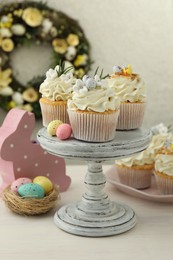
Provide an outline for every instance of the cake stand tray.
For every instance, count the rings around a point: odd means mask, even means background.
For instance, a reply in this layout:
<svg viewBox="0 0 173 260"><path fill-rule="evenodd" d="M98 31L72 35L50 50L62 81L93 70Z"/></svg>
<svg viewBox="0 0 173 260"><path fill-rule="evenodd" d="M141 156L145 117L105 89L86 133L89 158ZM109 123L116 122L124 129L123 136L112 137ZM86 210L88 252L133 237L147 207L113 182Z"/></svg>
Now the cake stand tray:
<svg viewBox="0 0 173 260"><path fill-rule="evenodd" d="M119 234L127 231L136 225L136 218L135 213L129 206L110 201L109 197L103 190L106 183L106 178L103 173L102 166L103 161L128 156L146 149L150 141L151 135L149 130L140 129L131 131L117 131L113 141L101 143L90 143L77 140L73 138L63 141L59 140L58 138L49 136L45 127L38 132L37 138L41 146L50 153L65 158L74 158L86 160L88 164L88 168L84 182L86 187L86 191L83 196L81 201L72 204L66 205L59 209L56 213L54 217L55 224L64 231L77 235L93 237L109 236Z"/></svg>

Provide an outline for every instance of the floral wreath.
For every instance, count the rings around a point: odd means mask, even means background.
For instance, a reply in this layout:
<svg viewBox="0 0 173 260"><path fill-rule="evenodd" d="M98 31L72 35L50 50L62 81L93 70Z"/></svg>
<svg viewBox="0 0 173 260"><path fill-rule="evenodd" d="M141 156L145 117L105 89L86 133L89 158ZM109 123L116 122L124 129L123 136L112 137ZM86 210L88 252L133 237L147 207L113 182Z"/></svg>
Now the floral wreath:
<svg viewBox="0 0 173 260"><path fill-rule="evenodd" d="M85 36L83 31L77 21L72 19L63 13L49 8L45 3L39 2L40 3L24 1L19 3L13 3L0 6L0 106L7 111L14 107L18 107L35 113L36 118L41 117L41 113L39 103L38 101L40 97L39 88L40 84L44 80L44 76L39 76L32 79L24 86L19 83L13 74L13 70L10 63L10 54L16 48L24 45L28 45L32 42L38 45L44 43L49 43L52 47L53 60L49 67L54 67L59 64L60 60L74 66L74 76L80 78L89 71L91 63L90 56L90 46L88 41Z"/></svg>

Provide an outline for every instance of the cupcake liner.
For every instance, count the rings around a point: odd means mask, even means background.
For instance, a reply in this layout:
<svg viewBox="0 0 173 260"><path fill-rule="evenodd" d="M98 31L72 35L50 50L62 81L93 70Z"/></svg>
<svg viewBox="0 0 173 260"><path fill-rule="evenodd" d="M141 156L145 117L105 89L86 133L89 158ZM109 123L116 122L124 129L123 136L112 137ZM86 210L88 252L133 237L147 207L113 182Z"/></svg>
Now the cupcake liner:
<svg viewBox="0 0 173 260"><path fill-rule="evenodd" d="M144 164L144 169L135 169L131 167L124 167L126 166L120 167L116 166L116 169L121 183L127 185L136 189L144 189L150 187L151 183L152 171L152 169L145 169L145 165Z"/></svg>
<svg viewBox="0 0 173 260"><path fill-rule="evenodd" d="M173 177L171 176L167 176L166 174L155 171L155 174L157 186L160 193L161 194L168 195L172 195L173 193Z"/></svg>
<svg viewBox="0 0 173 260"><path fill-rule="evenodd" d="M68 111L70 122L73 132L73 134L74 138L85 141L94 142L104 142L109 141L114 139L115 135L115 130L116 128L119 111L113 111L110 113L100 113L86 112L74 111L69 109Z"/></svg>
<svg viewBox="0 0 173 260"><path fill-rule="evenodd" d="M42 118L43 126L47 127L50 122L54 120L60 120L64 123L68 123L69 125L69 119L67 111L67 103L63 102L63 103L60 101L55 102L57 101L50 103L52 102L45 102L41 100L40 101L40 105L42 114Z"/></svg>
<svg viewBox="0 0 173 260"><path fill-rule="evenodd" d="M135 129L141 127L143 120L146 107L146 103L133 103L127 102L129 103L121 103L120 106L120 114L118 120L117 129L120 130L128 130Z"/></svg>

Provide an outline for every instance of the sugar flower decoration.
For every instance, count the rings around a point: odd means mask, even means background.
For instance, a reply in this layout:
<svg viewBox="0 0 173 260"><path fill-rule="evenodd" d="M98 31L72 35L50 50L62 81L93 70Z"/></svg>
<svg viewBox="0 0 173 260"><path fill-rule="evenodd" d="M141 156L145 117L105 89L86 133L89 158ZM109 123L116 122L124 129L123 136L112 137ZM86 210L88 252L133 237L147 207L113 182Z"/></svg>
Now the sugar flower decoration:
<svg viewBox="0 0 173 260"><path fill-rule="evenodd" d="M169 132L170 125L169 127L166 126L162 123L159 124L152 127L151 128L152 133L153 135L160 134L164 134Z"/></svg>
<svg viewBox="0 0 173 260"><path fill-rule="evenodd" d="M70 62L60 62L59 65L57 65L54 69L50 68L46 73L46 81L51 81L57 78L58 77L60 77L63 81L67 81L70 80L73 76L73 74L74 68Z"/></svg>

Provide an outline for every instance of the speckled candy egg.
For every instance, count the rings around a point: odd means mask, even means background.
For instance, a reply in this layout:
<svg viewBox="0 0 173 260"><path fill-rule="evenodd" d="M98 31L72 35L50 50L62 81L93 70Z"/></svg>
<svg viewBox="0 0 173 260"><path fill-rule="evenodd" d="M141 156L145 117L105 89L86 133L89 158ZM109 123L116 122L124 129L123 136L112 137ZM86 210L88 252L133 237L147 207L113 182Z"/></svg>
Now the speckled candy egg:
<svg viewBox="0 0 173 260"><path fill-rule="evenodd" d="M57 128L56 132L56 136L61 140L64 140L70 138L72 131L72 129L70 125L68 124L62 124Z"/></svg>
<svg viewBox="0 0 173 260"><path fill-rule="evenodd" d="M21 197L30 198L43 198L45 196L45 192L43 188L39 185L34 183L26 183L28 184L21 185L18 190L18 192Z"/></svg>
<svg viewBox="0 0 173 260"><path fill-rule="evenodd" d="M56 131L58 127L62 124L64 123L60 120L54 120L50 122L47 127L47 131L49 135L54 136L56 135Z"/></svg>
<svg viewBox="0 0 173 260"><path fill-rule="evenodd" d="M33 183L40 185L44 190L47 195L52 189L53 191L53 184L50 179L44 176L38 176L33 179Z"/></svg>
<svg viewBox="0 0 173 260"><path fill-rule="evenodd" d="M24 177L23 178L19 178L12 182L11 186L11 190L14 192L17 192L20 186L28 183L32 183L32 180L28 178Z"/></svg>

